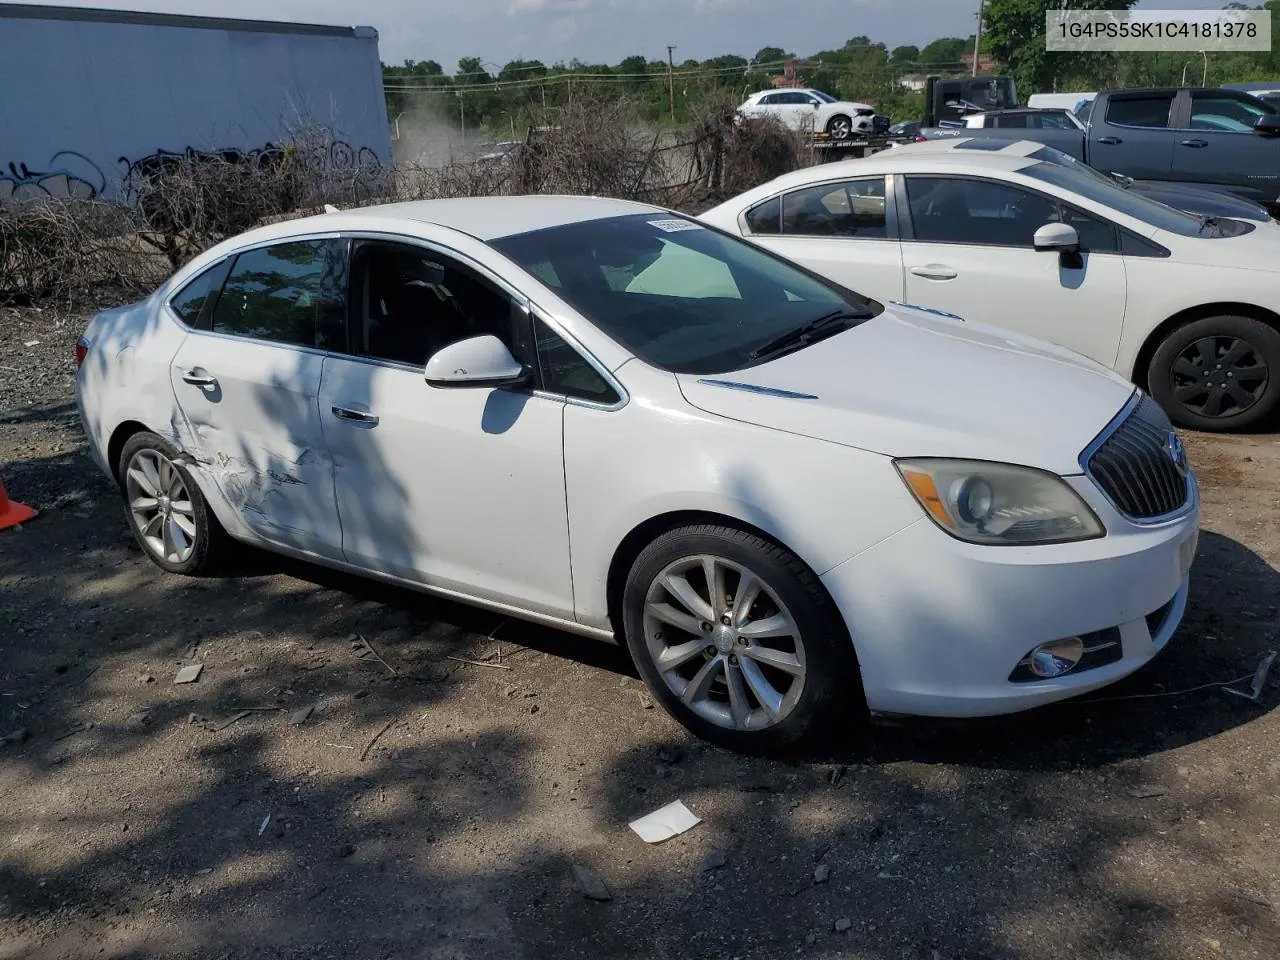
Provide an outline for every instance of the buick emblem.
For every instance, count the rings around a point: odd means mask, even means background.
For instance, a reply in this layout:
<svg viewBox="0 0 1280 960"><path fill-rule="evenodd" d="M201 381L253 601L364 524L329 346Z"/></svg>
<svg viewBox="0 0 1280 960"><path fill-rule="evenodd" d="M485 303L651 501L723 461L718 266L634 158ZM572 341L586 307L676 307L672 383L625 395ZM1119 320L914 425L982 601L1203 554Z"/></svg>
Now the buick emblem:
<svg viewBox="0 0 1280 960"><path fill-rule="evenodd" d="M1164 447L1166 451L1181 474L1186 475L1189 468L1185 447L1182 441L1173 430L1167 434Z"/></svg>

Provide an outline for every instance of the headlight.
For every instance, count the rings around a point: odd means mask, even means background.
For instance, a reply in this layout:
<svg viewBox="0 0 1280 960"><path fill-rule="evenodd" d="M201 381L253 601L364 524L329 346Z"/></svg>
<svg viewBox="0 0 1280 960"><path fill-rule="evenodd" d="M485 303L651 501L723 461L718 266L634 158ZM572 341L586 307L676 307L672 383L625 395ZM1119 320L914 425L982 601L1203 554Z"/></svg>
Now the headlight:
<svg viewBox="0 0 1280 960"><path fill-rule="evenodd" d="M895 460L895 465L904 481L931 519L946 532L959 539L974 543L998 545L1025 545L1067 542L1102 537L1106 531L1092 510L1061 477L1033 468L999 463L950 459L919 458Z"/></svg>

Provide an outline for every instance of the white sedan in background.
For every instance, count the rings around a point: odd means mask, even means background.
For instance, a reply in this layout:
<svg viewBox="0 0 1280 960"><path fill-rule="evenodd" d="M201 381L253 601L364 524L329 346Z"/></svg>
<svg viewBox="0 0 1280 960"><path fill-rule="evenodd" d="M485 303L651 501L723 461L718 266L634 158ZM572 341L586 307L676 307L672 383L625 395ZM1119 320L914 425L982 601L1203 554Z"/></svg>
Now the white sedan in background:
<svg viewBox="0 0 1280 960"><path fill-rule="evenodd" d="M276 224L233 238L198 257L141 303L97 315L78 346L77 400L93 454L119 486L133 537L160 568L195 575L232 560L228 538L595 637L623 641L661 703L695 733L729 746L773 750L878 711L957 717L1015 711L1094 689L1138 669L1167 644L1183 614L1197 536L1198 490L1178 440L1159 407L1115 374L1055 346L864 298L750 244L666 210L606 199L513 196L374 207Z"/></svg>
<svg viewBox="0 0 1280 960"><path fill-rule="evenodd" d="M1106 366L1144 387L1179 425L1213 431L1244 429L1269 420L1280 407L1280 231L1275 224L1193 216L1134 193L1095 171L1067 166L1049 157L1050 149L1032 142L958 138L903 146L862 159L826 164L788 174L704 213L701 218L877 299L918 304L1061 344Z"/></svg>
<svg viewBox="0 0 1280 960"><path fill-rule="evenodd" d="M747 118L773 116L792 130L828 134L832 140L843 140L855 135L869 132L872 128L875 109L870 104L842 101L818 89L774 89L753 94L738 108L741 115Z"/></svg>

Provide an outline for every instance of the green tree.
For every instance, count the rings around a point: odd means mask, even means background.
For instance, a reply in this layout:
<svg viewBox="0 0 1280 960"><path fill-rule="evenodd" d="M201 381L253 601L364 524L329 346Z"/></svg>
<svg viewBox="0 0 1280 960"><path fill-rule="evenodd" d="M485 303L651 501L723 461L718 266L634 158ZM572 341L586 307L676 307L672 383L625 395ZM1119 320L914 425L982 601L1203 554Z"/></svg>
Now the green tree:
<svg viewBox="0 0 1280 960"><path fill-rule="evenodd" d="M1023 95L1053 88L1061 80L1087 73L1105 73L1111 58L1106 55L1065 52L1050 53L1046 51L1045 14L1052 10L1128 10L1137 0L986 0L983 21L985 51L1013 74Z"/></svg>
<svg viewBox="0 0 1280 960"><path fill-rule="evenodd" d="M755 55L752 59L752 63L757 64L773 64L790 59L793 59L796 55L785 52L782 48L774 47L764 47L757 51Z"/></svg>
<svg viewBox="0 0 1280 960"><path fill-rule="evenodd" d="M890 61L895 65L913 65L921 59L921 52L918 47L911 45L905 45L894 48L890 55Z"/></svg>
<svg viewBox="0 0 1280 960"><path fill-rule="evenodd" d="M931 72L944 72L943 68L951 66L960 67L962 63L961 56L972 49L972 44L961 38L940 38L929 43L920 51L919 60L923 67Z"/></svg>

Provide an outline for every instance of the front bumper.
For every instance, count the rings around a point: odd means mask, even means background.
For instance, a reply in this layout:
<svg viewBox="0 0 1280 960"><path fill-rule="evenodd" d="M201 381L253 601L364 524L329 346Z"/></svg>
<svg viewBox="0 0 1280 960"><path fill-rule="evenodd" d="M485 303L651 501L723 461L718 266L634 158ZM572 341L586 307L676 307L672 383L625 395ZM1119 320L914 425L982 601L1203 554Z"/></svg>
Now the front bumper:
<svg viewBox="0 0 1280 960"><path fill-rule="evenodd" d="M822 579L848 624L858 654L868 706L874 711L940 717L969 717L1010 713L1097 689L1139 669L1163 648L1177 628L1186 606L1190 562L1198 533L1199 496L1194 484L1188 512L1156 527L1139 527L1120 517L1085 476L1066 479L1096 511L1109 533L1104 539L1037 547L983 547L954 540L925 518L826 573ZM1049 641L1117 628L1122 647L1119 659L1090 669L1079 668L1057 679L1010 682L1013 667L1033 648Z"/></svg>

